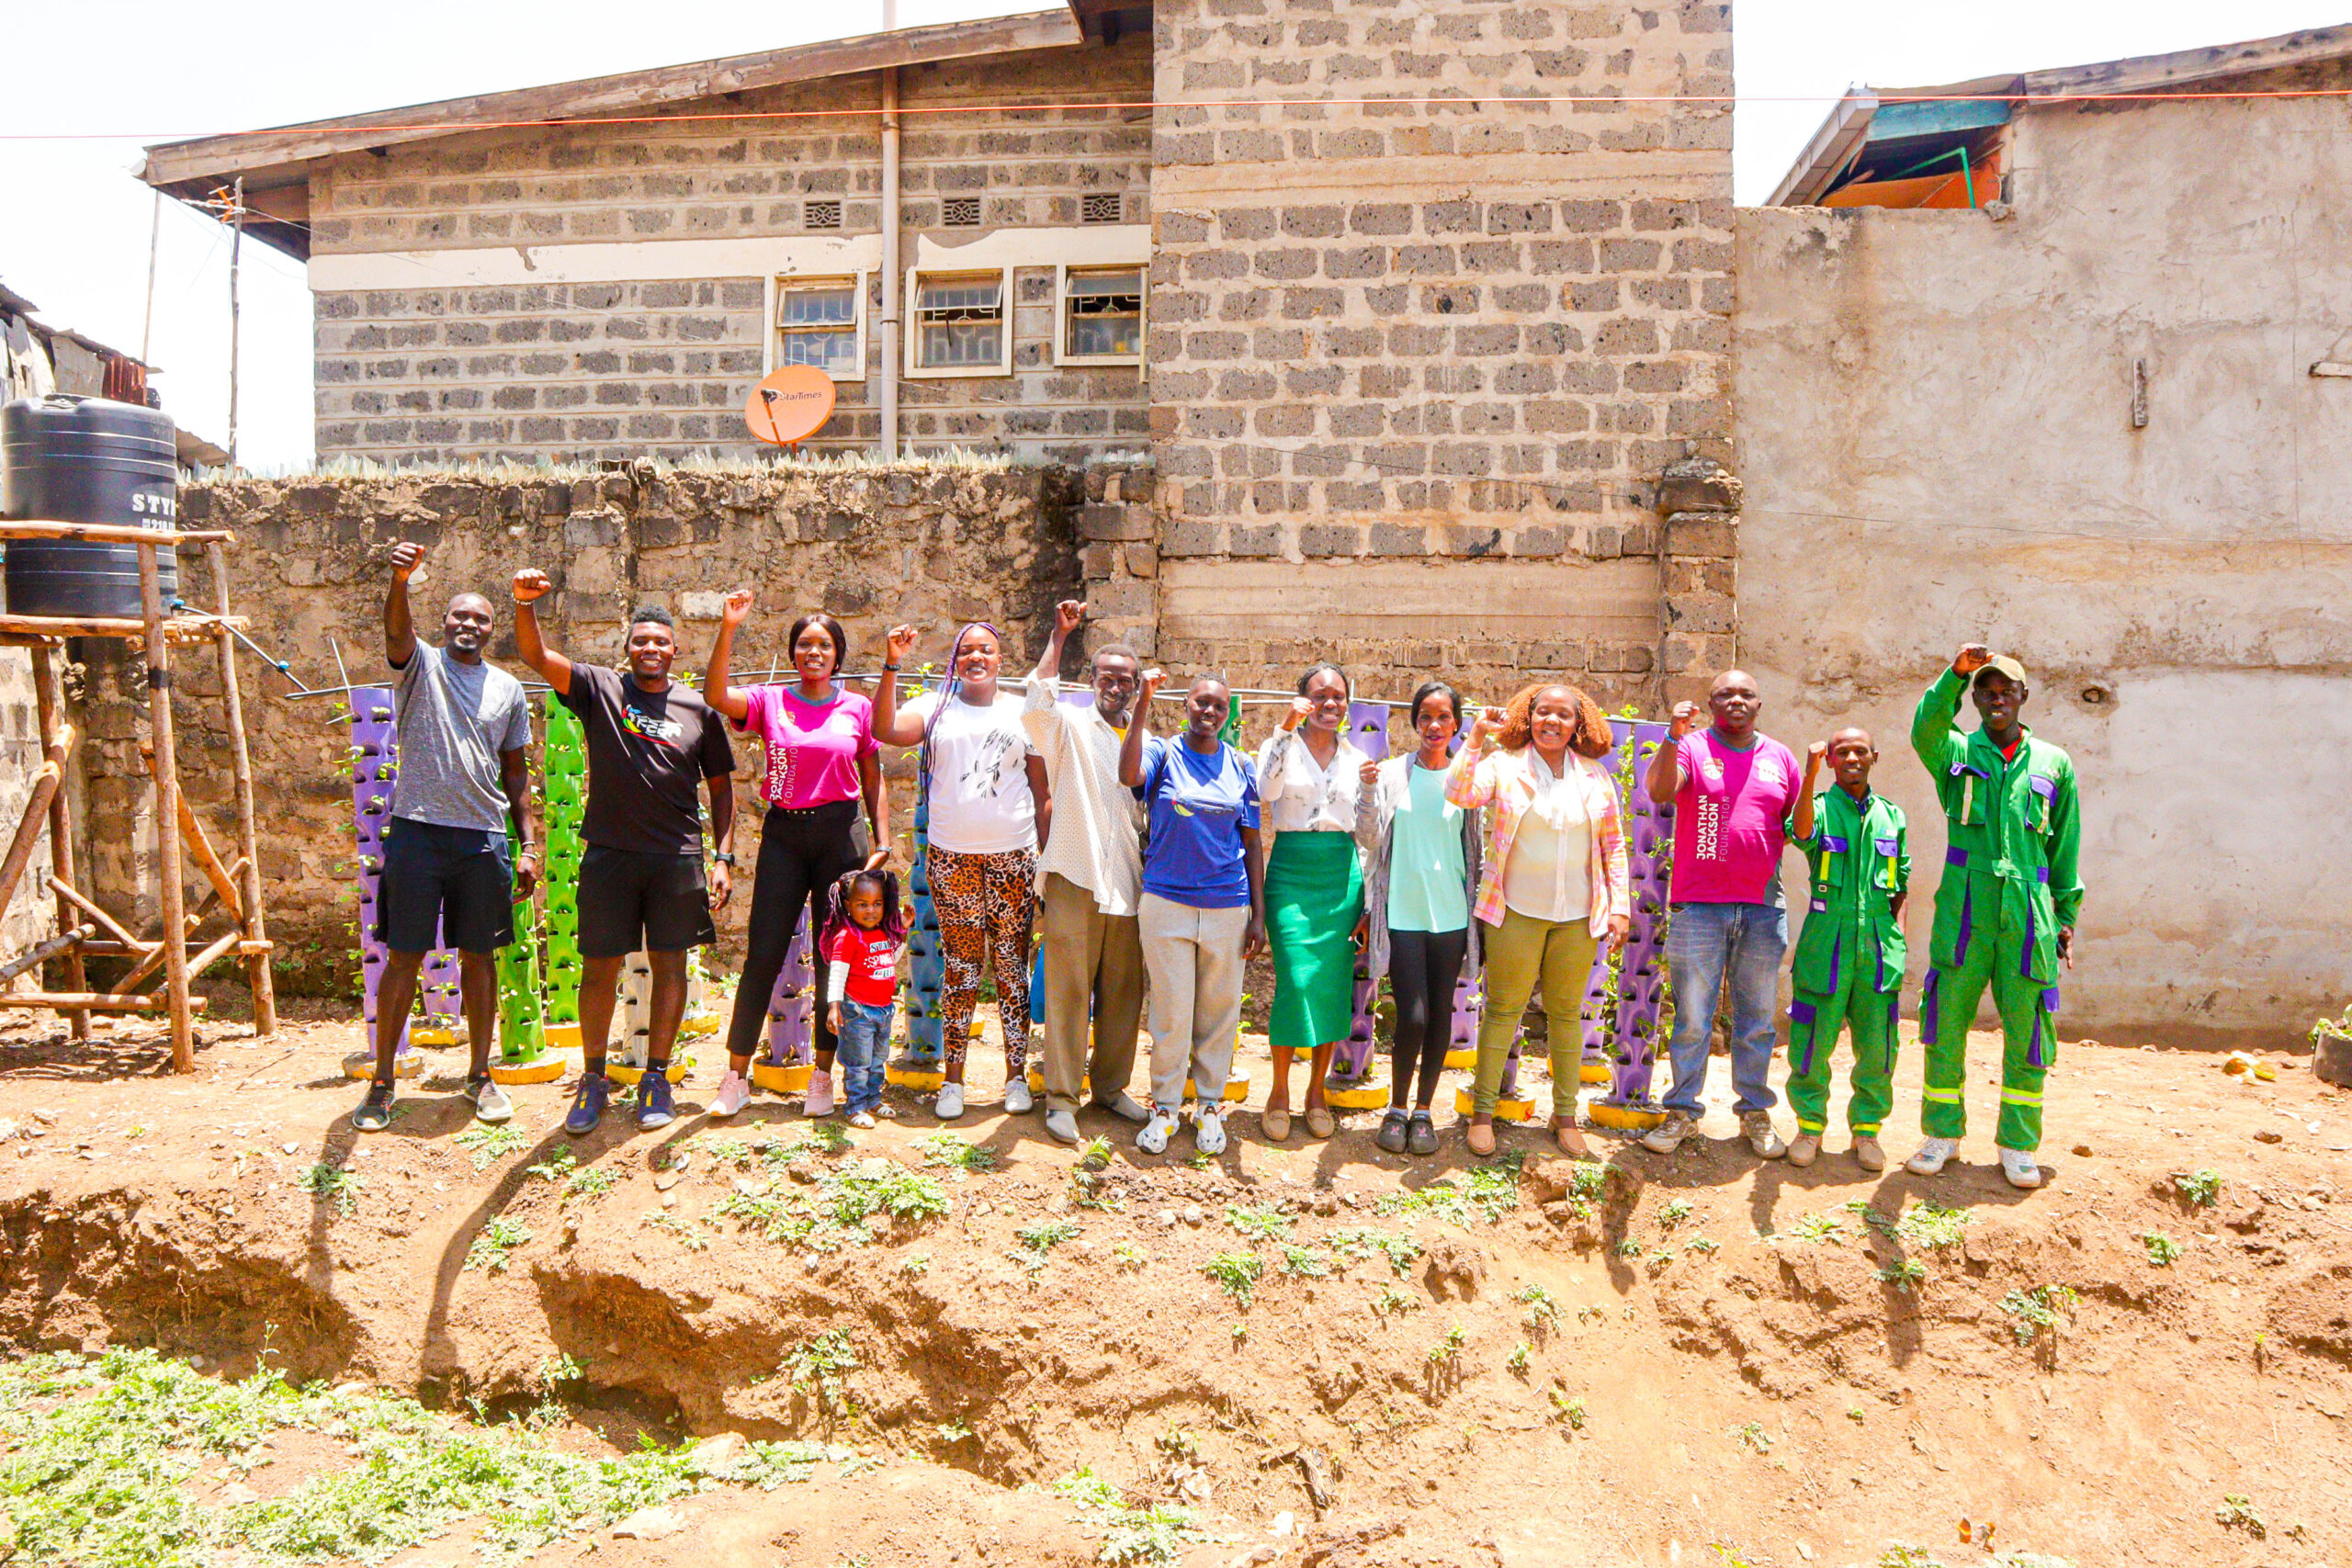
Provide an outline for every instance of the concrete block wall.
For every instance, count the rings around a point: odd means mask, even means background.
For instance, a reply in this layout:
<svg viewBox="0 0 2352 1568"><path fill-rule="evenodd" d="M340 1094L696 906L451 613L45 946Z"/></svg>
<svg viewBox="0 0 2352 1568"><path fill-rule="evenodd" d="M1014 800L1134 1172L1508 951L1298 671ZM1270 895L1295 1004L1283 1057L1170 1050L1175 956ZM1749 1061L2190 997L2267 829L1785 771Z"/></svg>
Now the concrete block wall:
<svg viewBox="0 0 2352 1568"><path fill-rule="evenodd" d="M908 618L926 631L913 662L940 661L959 622L985 618L1008 633L1007 668L1026 671L1049 628L1052 603L1078 590L1077 477L1071 469L918 463L846 471L776 466L520 476L491 469L414 471L392 477L217 480L182 491L186 517L238 532L232 567L236 606L262 645L283 653L308 684L334 684L334 638L356 682L390 682L381 650L382 558L391 542L414 538L432 550L412 597L421 628L434 628L450 594L481 590L499 609L491 657L518 674L507 589L513 571L536 564L556 579L541 617L553 644L574 659L616 660L630 608L651 601L679 617L682 670L699 679L726 589L751 583L761 599L737 646L739 675L782 660L784 634L797 614L821 607L849 630L854 670L876 667L888 625ZM355 916L345 731L330 699L287 700L285 682L249 660L243 669L271 927L284 982L299 991L339 988L351 974ZM150 792L135 748L145 728L136 665L94 644L76 716L91 737L83 750L85 821L103 900L125 918L152 919L141 870ZM175 657L176 714L187 791L209 827L228 822L230 770L209 649ZM737 740L738 850L748 874L757 853L756 748ZM888 758L901 835L911 827L911 755ZM721 921L723 961L740 954L749 875ZM0 728L15 723L5 668L0 668Z"/></svg>
<svg viewBox="0 0 2352 1568"><path fill-rule="evenodd" d="M1727 103L1571 105L1544 98L1727 94L1731 69L1728 6L1691 4L1647 9L1472 0L1439 8L1342 0L1311 9L1260 0L1165 0L1158 8L1158 93L1149 351L1162 507L1161 637L1241 671L1285 666L1327 636L1335 604L1371 669L1576 671L1601 691L1655 695L1661 673L1658 478L1667 463L1696 455L1730 462L1731 126ZM1263 613L1238 622L1214 587L1245 564L1244 581L1265 580ZM1271 97L1335 100L1272 107L1244 101Z"/></svg>
<svg viewBox="0 0 2352 1568"><path fill-rule="evenodd" d="M762 450L743 428L740 411L765 361L765 281L761 275L558 283L481 282L481 268L572 246L872 236L880 231L879 80L870 73L679 105L673 113L704 115L739 102L747 118L482 134L332 160L311 177L313 253L324 258L402 254L382 288L320 290L315 299L318 452L409 461L542 457L569 461L712 450L746 457ZM919 236L956 247L1007 231L1077 226L1085 195L1118 193L1125 224L1148 221L1150 130L1146 111L1100 107L1144 100L1150 91L1149 39L916 67L902 71L901 223L910 259ZM1012 376L905 381L902 431L914 445L996 446L1033 457L1074 458L1145 440L1141 377L1135 367L1060 368L1052 363L1054 254L1046 246L1014 276ZM866 380L839 383L837 413L809 446L820 450L869 444L878 436L879 277L869 277ZM983 198L978 228L944 226L942 200L967 194ZM811 200L841 203L838 229L809 227ZM1057 107L967 114L956 110L1025 102Z"/></svg>

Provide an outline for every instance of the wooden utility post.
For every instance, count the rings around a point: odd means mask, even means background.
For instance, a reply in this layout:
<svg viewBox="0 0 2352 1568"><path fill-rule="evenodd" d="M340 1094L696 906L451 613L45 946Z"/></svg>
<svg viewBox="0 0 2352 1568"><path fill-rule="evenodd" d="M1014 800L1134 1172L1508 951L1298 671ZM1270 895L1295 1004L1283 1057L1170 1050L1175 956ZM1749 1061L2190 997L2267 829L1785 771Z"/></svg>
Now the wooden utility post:
<svg viewBox="0 0 2352 1568"><path fill-rule="evenodd" d="M153 742L155 755L157 871L174 1070L190 1074L195 1068L178 818L178 787L172 708L171 673L155 543L142 542L138 546Z"/></svg>
<svg viewBox="0 0 2352 1568"><path fill-rule="evenodd" d="M228 626L232 611L224 546L218 539L206 542L206 552L214 580L220 621L216 641L222 682L226 721L231 742L239 840L237 853L242 857L240 924L244 945L244 962L253 1002L254 1032L258 1037L271 1037L276 1031L272 959L265 927L250 751L244 726L232 634Z"/></svg>
<svg viewBox="0 0 2352 1568"><path fill-rule="evenodd" d="M27 648L32 669L41 744L45 752L59 742L62 724L59 679L53 649L45 642ZM51 799L49 812L52 875L57 884L74 886L74 857L67 791L62 784ZM88 987L80 942L70 943L61 954L67 992L85 992ZM58 930L62 933L75 930L81 918L74 904L62 892L56 895ZM90 1010L79 1008L66 1010L72 1039L84 1040L88 1037Z"/></svg>

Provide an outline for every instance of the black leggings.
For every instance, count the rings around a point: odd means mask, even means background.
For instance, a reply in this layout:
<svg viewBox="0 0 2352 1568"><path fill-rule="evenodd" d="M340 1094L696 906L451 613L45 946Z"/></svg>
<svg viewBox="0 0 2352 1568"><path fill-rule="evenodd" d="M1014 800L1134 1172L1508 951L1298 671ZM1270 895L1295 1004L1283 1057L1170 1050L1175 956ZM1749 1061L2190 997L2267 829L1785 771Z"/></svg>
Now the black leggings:
<svg viewBox="0 0 2352 1568"><path fill-rule="evenodd" d="M1430 1107L1449 1048L1454 994L1467 949L1468 929L1445 932L1391 931L1388 975L1396 1012L1392 1069L1391 1108L1404 1104L1418 1075L1418 1095L1410 1103L1418 1110Z"/></svg>
<svg viewBox="0 0 2352 1568"><path fill-rule="evenodd" d="M768 1004L805 907L809 910L812 943L831 882L864 863L856 835L858 802L843 799L800 810L770 807L762 822L744 963L738 984L729 1037L729 1056L756 1055L766 1025ZM830 1058L836 1046L826 1015L827 966L820 953L809 953L815 984L812 1008L813 1044L818 1055Z"/></svg>

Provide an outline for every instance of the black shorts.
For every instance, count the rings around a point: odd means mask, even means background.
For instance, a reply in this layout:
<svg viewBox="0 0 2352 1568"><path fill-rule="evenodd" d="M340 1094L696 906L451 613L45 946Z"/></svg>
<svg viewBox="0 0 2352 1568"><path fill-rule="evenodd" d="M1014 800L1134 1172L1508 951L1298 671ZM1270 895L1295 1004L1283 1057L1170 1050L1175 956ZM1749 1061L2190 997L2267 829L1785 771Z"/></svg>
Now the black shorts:
<svg viewBox="0 0 2352 1568"><path fill-rule="evenodd" d="M382 835L384 857L377 900L376 938L395 952L415 955L446 945L468 953L490 954L514 941L513 874L506 834L392 818Z"/></svg>
<svg viewBox="0 0 2352 1568"><path fill-rule="evenodd" d="M638 852L591 845L584 849L578 883L578 946L583 958L621 958L641 948L650 952L674 952L711 943L716 937L701 855Z"/></svg>

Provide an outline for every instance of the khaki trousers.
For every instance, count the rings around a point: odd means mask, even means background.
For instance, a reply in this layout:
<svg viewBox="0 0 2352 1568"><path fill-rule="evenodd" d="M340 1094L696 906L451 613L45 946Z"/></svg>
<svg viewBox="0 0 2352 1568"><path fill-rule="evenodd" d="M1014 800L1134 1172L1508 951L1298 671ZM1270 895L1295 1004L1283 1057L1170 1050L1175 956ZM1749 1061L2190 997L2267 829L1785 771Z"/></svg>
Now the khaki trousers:
<svg viewBox="0 0 2352 1568"><path fill-rule="evenodd" d="M1145 972L1138 918L1105 915L1091 892L1057 874L1048 873L1043 896L1040 931L1043 946L1045 1015L1044 1077L1048 1110L1076 1111L1080 1105L1081 1083L1089 1083L1091 1099L1108 1101L1127 1088L1136 1063ZM1088 1051L1091 1010L1091 1058Z"/></svg>
<svg viewBox="0 0 2352 1568"><path fill-rule="evenodd" d="M1141 898L1139 919L1145 963L1150 977L1151 1089L1155 1109L1173 1112L1182 1105L1187 1076L1193 1077L1200 1102L1213 1107L1221 1099L1236 1047L1243 974L1242 943L1251 912L1247 905L1230 908L1196 909L1148 892Z"/></svg>

